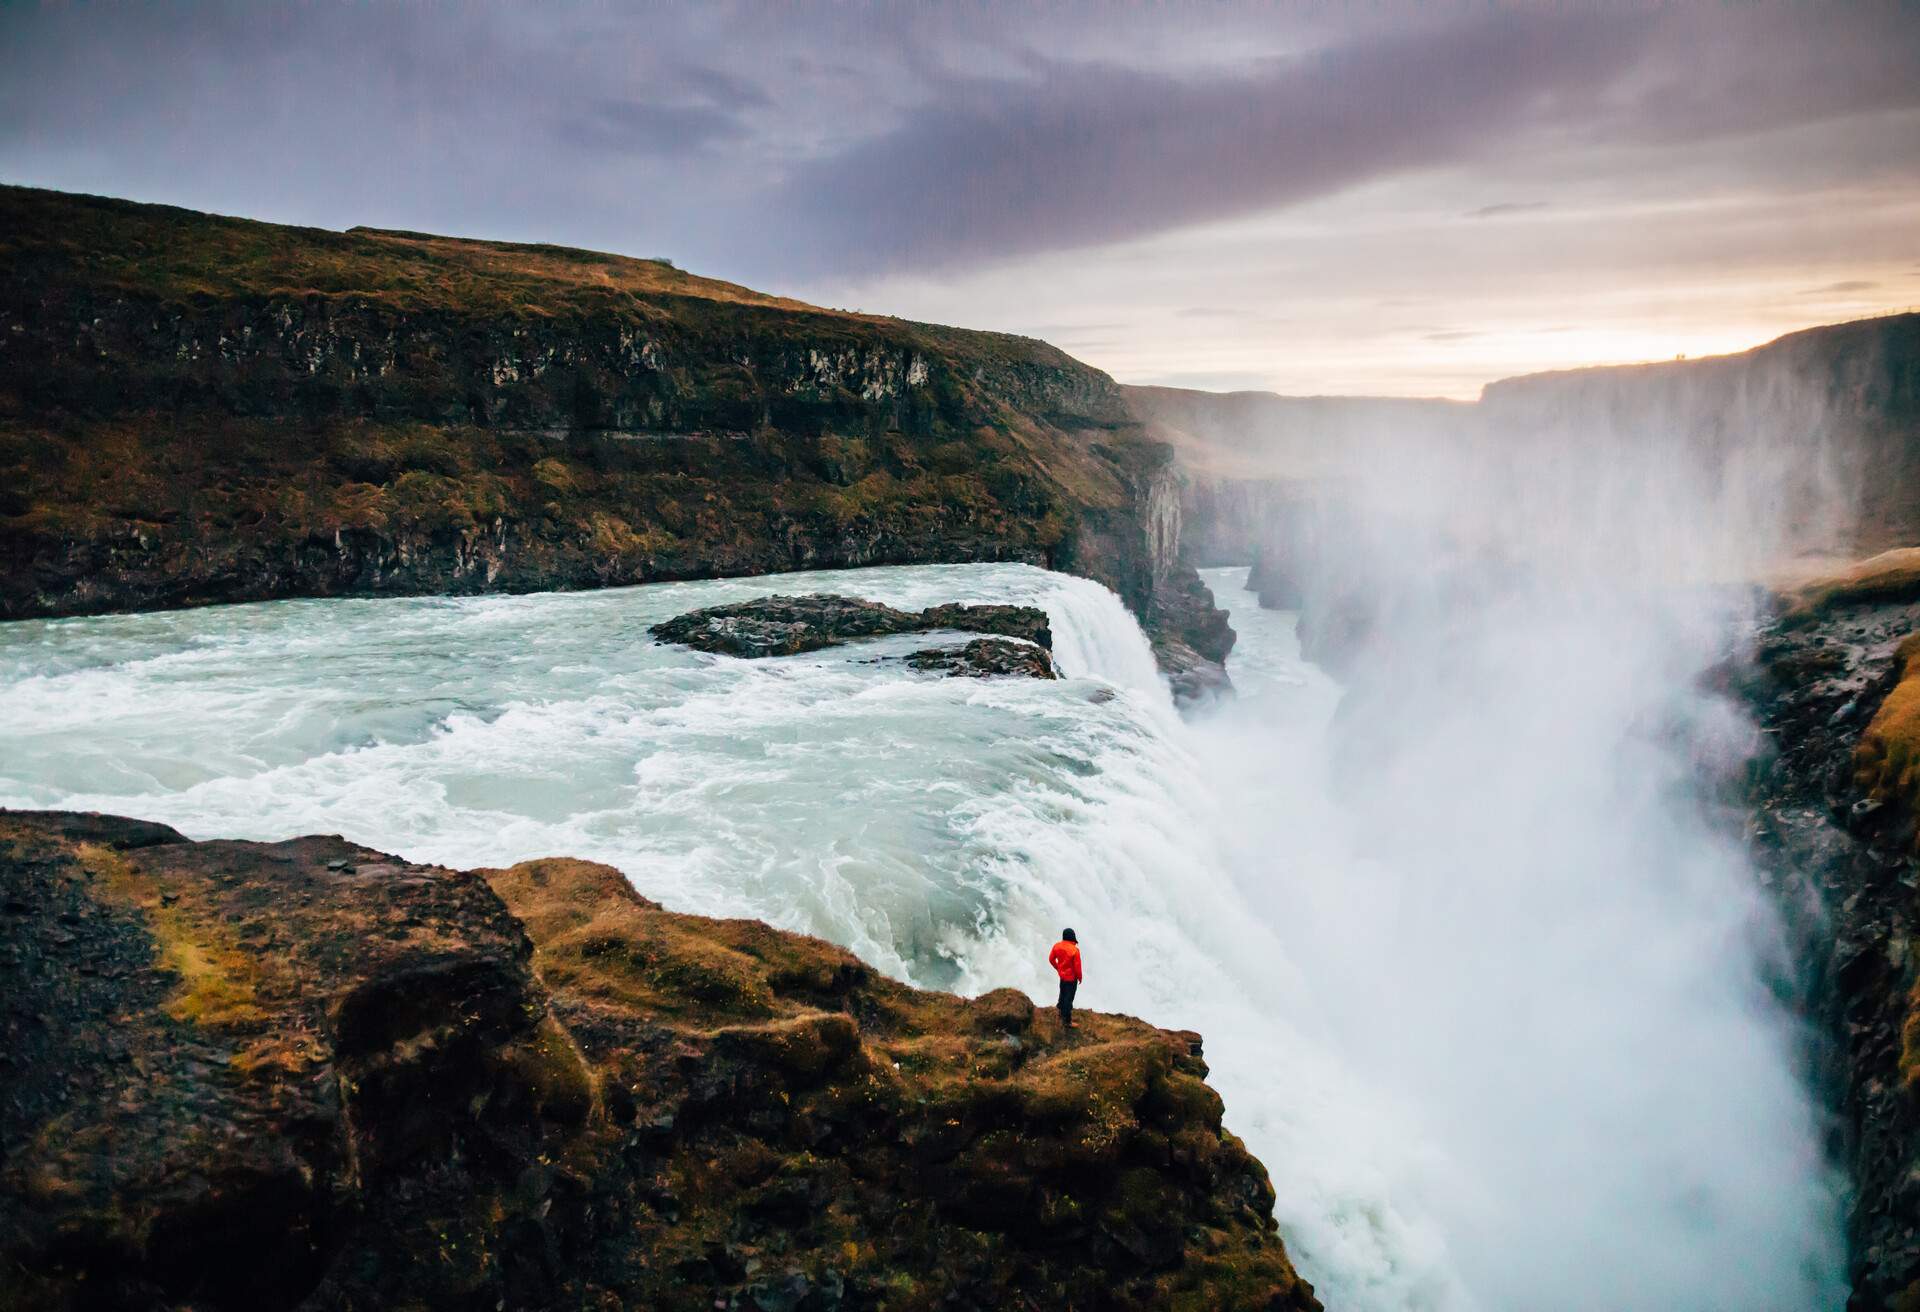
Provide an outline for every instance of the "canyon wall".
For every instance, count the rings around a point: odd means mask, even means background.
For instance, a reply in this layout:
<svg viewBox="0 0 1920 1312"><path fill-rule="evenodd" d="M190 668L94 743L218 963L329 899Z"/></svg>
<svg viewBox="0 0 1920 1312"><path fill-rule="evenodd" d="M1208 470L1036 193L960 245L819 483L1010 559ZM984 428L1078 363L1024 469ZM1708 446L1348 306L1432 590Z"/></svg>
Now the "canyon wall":
<svg viewBox="0 0 1920 1312"><path fill-rule="evenodd" d="M1445 469L1459 459L1523 469L1530 460L1551 478L1554 450L1577 452L1576 467L1600 458L1662 482L1738 487L1749 524L1777 555L1849 559L1920 541L1920 314L1905 314L1804 330L1743 353L1692 360L1542 373L1494 382L1474 404L1432 399L1300 397L1125 386L1124 400L1149 433L1175 449L1184 520L1182 550L1199 565L1254 564L1256 589L1296 600L1318 580L1325 585L1348 564L1338 524L1358 487L1378 489L1406 470Z"/></svg>
<svg viewBox="0 0 1920 1312"><path fill-rule="evenodd" d="M1756 633L1728 636L1734 654L1709 676L1714 692L1742 703L1759 727L1756 753L1730 778L1700 764L1710 803L1745 833L1783 916L1791 977L1771 982L1807 1018L1813 1077L1834 1113L1832 1157L1855 1185L1847 1220L1851 1312L1920 1307L1920 957L1913 931L1920 914L1920 792L1920 560L1920 491L1920 314L1813 329L1728 357L1540 374L1491 384L1476 405L1397 408L1397 440L1351 422L1369 410L1227 398L1128 391L1137 413L1180 452L1189 548L1219 563L1252 563L1251 585L1268 607L1300 610L1303 649L1354 684L1349 701L1365 702L1368 650L1393 652L1448 621L1470 622L1484 598L1545 569L1577 581L1593 540L1666 587L1774 582ZM1436 482L1426 533L1399 531L1377 495L1425 443L1473 476ZM1510 549L1529 537L1503 530L1544 506L1561 531L1534 536L1556 555L1544 561ZM1886 550L1886 554L1828 577L1819 566ZM1745 561L1747 573L1702 574L1689 566ZM1475 493L1463 516L1442 513L1462 487ZM1661 574L1663 533L1680 549ZM1296 421L1312 414L1326 422L1304 435Z"/></svg>
<svg viewBox="0 0 1920 1312"><path fill-rule="evenodd" d="M0 203L0 619L291 597L562 589L823 567L1014 559L1079 573L1112 586L1156 633L1217 663L1231 637L1176 552L1180 523L1168 451L1139 427L1110 378L1037 341L821 309L685 274L663 262L403 233L295 229L109 200L5 187Z"/></svg>
<svg viewBox="0 0 1920 1312"><path fill-rule="evenodd" d="M1756 852L1786 912L1793 956L1823 1038L1817 1065L1838 1114L1837 1155L1856 1190L1849 1216L1850 1312L1920 1307L1920 957L1913 937L1920 920L1920 853L1915 844L1916 801L1912 765L1920 748L1913 709L1920 701L1913 637L1920 622L1920 586L1911 575L1893 585L1836 588L1813 605L1792 604L1762 632L1751 653L1723 671L1730 691L1755 708L1763 749L1751 766L1745 798Z"/></svg>

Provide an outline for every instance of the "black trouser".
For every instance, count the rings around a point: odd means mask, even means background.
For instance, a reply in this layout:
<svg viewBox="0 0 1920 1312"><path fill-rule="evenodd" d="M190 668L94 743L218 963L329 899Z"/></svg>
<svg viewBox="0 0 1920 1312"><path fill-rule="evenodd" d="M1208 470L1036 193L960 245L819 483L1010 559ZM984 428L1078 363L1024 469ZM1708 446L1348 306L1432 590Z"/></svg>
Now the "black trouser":
<svg viewBox="0 0 1920 1312"><path fill-rule="evenodd" d="M1064 1026L1071 1026L1074 999L1077 988L1077 981L1061 979L1057 1007Z"/></svg>

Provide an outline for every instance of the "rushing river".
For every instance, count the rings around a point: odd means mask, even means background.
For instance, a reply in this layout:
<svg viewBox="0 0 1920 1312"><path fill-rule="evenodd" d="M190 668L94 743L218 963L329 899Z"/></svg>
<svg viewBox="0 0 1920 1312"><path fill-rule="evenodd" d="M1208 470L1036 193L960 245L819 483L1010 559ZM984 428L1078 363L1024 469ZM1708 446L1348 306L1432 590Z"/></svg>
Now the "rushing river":
<svg viewBox="0 0 1920 1312"><path fill-rule="evenodd" d="M1660 762L1634 764L1661 786L1621 802L1589 863L1558 860L1569 801L1528 785L1551 830L1511 810L1459 815L1473 785L1559 772L1560 757L1383 761L1432 773L1387 811L1338 764L1340 689L1300 657L1291 616L1253 608L1236 569L1208 574L1241 635L1230 667L1242 698L1187 722L1174 713L1139 628L1111 594L1093 584L1019 565L861 570L523 597L305 601L0 627L0 805L101 809L167 821L194 837L276 838L327 831L410 858L467 867L562 853L608 861L676 910L755 917L836 940L901 979L971 993L1011 983L1050 997L1044 952L1064 923L1078 928L1088 964L1081 1004L1202 1031L1230 1122L1272 1169L1283 1233L1331 1309L1805 1309L1838 1306L1835 1191L1818 1152L1819 1123L1795 1073L1792 1030L1760 987L1754 896L1738 857L1679 819ZM915 636L760 662L712 657L652 643L646 626L681 611L780 591L836 591L912 607L948 601L1022 601L1050 611L1064 681L943 679L879 659L928 645ZM1529 744L1528 724L1474 708L1508 748Z"/></svg>

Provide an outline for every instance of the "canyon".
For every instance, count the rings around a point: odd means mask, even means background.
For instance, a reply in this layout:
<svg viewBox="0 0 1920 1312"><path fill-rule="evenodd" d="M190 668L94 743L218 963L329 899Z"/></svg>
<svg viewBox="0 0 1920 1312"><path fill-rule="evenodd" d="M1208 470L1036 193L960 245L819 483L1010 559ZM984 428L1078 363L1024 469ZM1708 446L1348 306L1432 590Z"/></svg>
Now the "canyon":
<svg viewBox="0 0 1920 1312"><path fill-rule="evenodd" d="M1006 776L1080 775L1148 754L1164 774L1195 769L1160 702L1217 714L1236 632L1198 568L1244 564L1262 608L1298 615L1298 653L1342 681L1333 766L1390 847L1409 812L1449 824L1406 780L1460 773L1459 752L1486 748L1496 783L1527 734L1462 745L1407 723L1434 706L1556 711L1565 692L1517 654L1545 630L1587 716L1565 714L1567 772L1645 719L1711 820L1688 844L1737 835L1786 940L1769 1002L1806 1029L1791 1059L1831 1119L1823 1152L1848 1178L1845 1267L1854 1312L1920 1301L1920 1047L1913 652L1920 571L1899 549L1920 544L1920 314L1812 329L1736 356L1530 376L1491 384L1477 402L1224 394L1125 386L1040 341L807 306L625 256L398 232L295 229L105 199L0 187L0 619L25 621L298 599L521 598L526 611L381 611L430 651L467 650L461 624L505 624L523 651L573 624L590 628L562 662L628 697L570 743L584 754L695 686L739 712L753 700L892 707L959 673L976 701L911 703L956 718L945 766L1029 732L993 715L1088 717ZM833 920L830 882L785 909L861 944L861 954L752 918L679 914L649 900L679 893L585 860L406 860L337 838L194 842L166 824L48 808L3 812L6 1256L37 1306L85 1306L89 1289L130 1300L358 1307L383 1298L780 1309L1056 1304L1095 1281L1112 1307L1314 1309L1321 1297L1295 1267L1297 1211L1276 1230L1274 1179L1304 1163L1255 1157L1231 1129L1194 1033L1103 1013L1075 1045L1015 988L964 999L898 982L907 975L960 990L1001 946L1003 904L908 887L880 918ZM631 695L617 644L647 638L543 595L726 578L750 592L649 613L651 637L696 647ZM297 767L483 732L466 718L572 703L518 687L417 694L431 725L342 735ZM205 781L140 792L173 758L149 745L139 766L60 761L47 791L180 801ZM616 766L661 805L700 781L651 777L710 747L699 737ZM881 566L992 570L837 583L834 594L749 576ZM1597 651L1613 641L1674 684L1604 699ZM214 652L299 617L240 610L200 636ZM779 665L873 641L885 675ZM319 623L319 650L358 659L381 635L336 616ZM733 788L807 741L805 727L772 723ZM485 826L471 779L431 777L469 835ZM252 823L260 799L214 789L206 814ZM140 664L195 658L193 645L134 636ZM1028 839L975 865L1044 868ZM1083 899L1133 856L1080 836L1103 860ZM96 668L66 652L35 680ZM1755 739L1717 740L1724 707ZM702 832L677 854L690 869L714 843ZM1104 587L1145 633L1121 632ZM879 741L924 743L884 718ZM917 649L949 631L993 636ZM308 659L297 634L272 659Z"/></svg>
<svg viewBox="0 0 1920 1312"><path fill-rule="evenodd" d="M1434 537L1370 466L1471 467L1489 450L1514 452L1513 521L1526 521L1529 496L1576 527L1589 504L1600 508L1588 538L1656 577L1660 588L1695 588L1703 611L1719 596L1752 596L1707 684L1759 729L1751 750L1699 749L1699 769L1766 882L1788 943L1775 988L1807 1022L1804 1061L1833 1118L1831 1153L1854 1184L1847 1220L1851 1309L1905 1308L1920 1296L1920 1121L1914 1076L1920 978L1911 943L1920 867L1915 854L1910 663L1920 595L1911 547L1920 540L1920 314L1809 329L1737 356L1537 375L1491 384L1477 403L1206 394L1130 387L1128 397L1151 431L1180 450L1188 550L1203 564L1252 559L1251 587L1266 607L1299 611L1303 648L1347 681L1353 714L1435 645L1420 636L1434 628L1464 642L1487 600L1565 564L1528 558L1529 549L1580 554L1568 535L1460 519ZM1689 510L1705 524L1665 546L1652 536ZM1673 486L1714 489L1714 496L1676 495L1672 506L1627 504L1621 492L1656 503ZM1469 483L1477 500L1507 484ZM1426 568L1410 573L1404 561L1425 551Z"/></svg>

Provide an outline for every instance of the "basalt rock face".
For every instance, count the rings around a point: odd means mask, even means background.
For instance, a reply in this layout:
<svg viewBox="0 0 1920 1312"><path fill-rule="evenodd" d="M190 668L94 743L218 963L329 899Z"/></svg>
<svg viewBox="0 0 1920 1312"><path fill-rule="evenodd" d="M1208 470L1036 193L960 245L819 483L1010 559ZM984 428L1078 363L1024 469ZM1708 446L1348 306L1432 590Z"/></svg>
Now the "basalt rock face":
<svg viewBox="0 0 1920 1312"><path fill-rule="evenodd" d="M970 1001L893 984L832 945L751 923L675 915L638 896L614 869L562 859L469 873L414 865L328 837L273 843L189 842L165 826L93 815L0 813L0 1302L9 1308L554 1307L765 1310L1056 1307L1318 1309L1275 1235L1267 1173L1222 1126L1195 1036L1086 1012L1074 1038L1011 989Z"/></svg>
<svg viewBox="0 0 1920 1312"><path fill-rule="evenodd" d="M746 657L791 655L839 645L859 639L942 630L996 634L1051 649L1052 639L1047 613L1035 607L1006 605L941 605L912 613L869 600L832 594L774 596L692 611L652 626L649 632L659 640L689 646L697 650Z"/></svg>
<svg viewBox="0 0 1920 1312"><path fill-rule="evenodd" d="M59 193L0 187L0 620L287 597L538 590L858 565L1013 559L1069 570L1108 584L1150 625L1156 586L1183 569L1156 503L1168 481L1168 453L1132 419L1111 379L1038 341L826 310L685 274L660 261L400 233L295 229Z"/></svg>
<svg viewBox="0 0 1920 1312"><path fill-rule="evenodd" d="M1920 683L1911 683L1912 636L1920 626L1920 601L1866 595L1790 612L1760 635L1752 662L1735 672L1732 682L1754 708L1768 748L1754 770L1751 786L1757 850L1786 910L1794 958L1806 971L1828 1041L1824 1072L1844 1129L1840 1153L1857 1189L1849 1226L1853 1312L1920 1307L1920 1015L1915 930L1920 921L1920 859L1916 859L1912 763L1915 744L1903 711L1920 699Z"/></svg>

